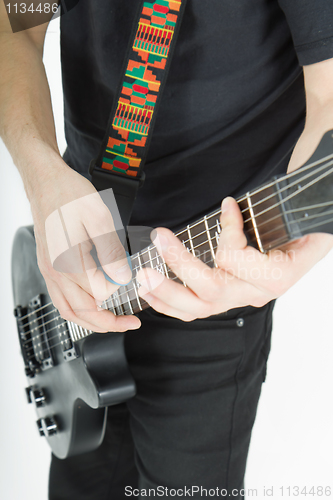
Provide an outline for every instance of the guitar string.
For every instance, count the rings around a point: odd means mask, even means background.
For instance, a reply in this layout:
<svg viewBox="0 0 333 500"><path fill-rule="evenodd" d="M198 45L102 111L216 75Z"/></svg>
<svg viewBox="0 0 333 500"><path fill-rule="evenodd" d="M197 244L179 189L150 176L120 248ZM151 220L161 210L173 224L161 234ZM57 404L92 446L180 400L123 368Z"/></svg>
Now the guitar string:
<svg viewBox="0 0 333 500"><path fill-rule="evenodd" d="M307 221L313 219L317 219L323 217L327 215L333 214L333 210L329 211L327 211L323 214L318 215L318 214L309 215L305 215L304 217L297 219L299 220L290 221L289 223L290 225L299 223L300 222ZM271 233L280 229L284 228L286 226L283 224L280 225L263 233L262 237L266 236ZM316 227L324 223L332 222L331 221L331 219L327 219L329 220L319 222L314 226L312 225L307 227L307 229L312 229L310 228ZM273 240L275 246L276 242L277 241ZM333 203L330 204L333 205ZM281 237L284 238L286 237Z"/></svg>
<svg viewBox="0 0 333 500"><path fill-rule="evenodd" d="M328 203L317 204L310 208L310 206L295 210L296 211L301 211L314 209L319 207L332 205L333 203L327 202ZM57 309L53 309L45 314L33 319L32 322L38 321L53 313ZM118 291L118 296L115 298L120 299L122 296L127 295L135 289L131 288L120 293ZM281 228L285 227L283 224L261 234L264 236ZM313 218L323 217L325 214L320 216L316 215L311 215L299 220L300 221L305 220L309 220ZM142 263L145 265L149 263L153 264L154 259L158 260L161 257L158 255L150 259L150 261ZM199 248L199 247L208 243L208 240L193 247L193 251ZM202 231L202 232L198 234L193 236L192 240L206 233L206 231ZM55 320L55 318L53 318L43 324L46 325ZM136 271L142 267L140 266L135 266L132 271ZM208 229L213 230L219 226L215 225ZM211 250L207 250L201 254L199 258ZM288 213L292 213L293 209L285 212ZM30 331L32 332L39 328L39 326ZM215 236L211 236L211 240L215 239ZM267 221L260 225L263 225L269 222ZM330 214L332 212L326 212L326 214ZM293 221L290 223L294 223L298 221ZM21 326L26 326L28 323L25 324ZM124 303L120 300L120 303L122 304ZM156 248L154 246L151 250ZM186 240L187 242L191 240ZM195 252L190 252L194 253L195 256ZM48 304L51 305L52 303Z"/></svg>
<svg viewBox="0 0 333 500"><path fill-rule="evenodd" d="M150 263L154 260L162 259L162 257L158 254L154 256L148 261L144 262L140 265L132 267L132 272L137 271L143 268L142 266ZM37 321L43 319L50 314L52 314L56 308L55 308L50 311L49 311L42 315L35 318L29 323L29 319L25 324L22 324L22 326L27 326L27 325ZM134 288L129 289L121 293L118 293L117 299L121 297L134 290ZM192 240L199 237L200 236L205 235L208 233L206 231L202 231L202 232L198 234L193 236ZM205 241L195 246L194 245L193 250L195 250L199 248L199 247L208 243L208 240ZM218 229L218 225L216 225L209 228L210 231L217 229ZM29 314L31 315L35 314L41 310L43 308L40 308L35 311ZM206 251L202 252L198 258L210 251L208 248ZM44 306L42 307L44 308L53 305L52 302L50 302ZM151 246L150 251L151 252L152 250L156 250L156 246ZM188 239L183 241L184 247L186 242L187 243L191 240ZM212 240L216 237L215 236L211 236L211 240ZM162 264L162 265L166 264L163 259ZM131 257L133 258L138 254L135 254ZM171 271L170 267L168 271ZM127 285L123 285L121 286L125 286ZM117 293L117 290L116 292L113 293ZM111 298L113 295L112 293ZM108 299L105 300L109 300L109 297ZM24 320L26 317L25 315ZM19 319L22 320L22 318ZM43 323L46 324L48 323Z"/></svg>
<svg viewBox="0 0 333 500"><path fill-rule="evenodd" d="M135 287L133 287L120 293L114 292L118 295L112 299L111 295L105 302L110 300L118 300L122 297L129 294L130 292L135 291ZM31 326L31 323L38 321L43 319L50 314L51 314L58 310L54 307L52 310L43 315L37 317L33 319L30 323L28 322L21 326ZM156 255L151 258L149 262L144 262L144 264L151 263L151 268L156 269L154 266L154 261L156 260L157 265L160 265L159 259L161 259L160 255ZM28 331L32 333L40 328L40 326L46 325L53 321L62 317L59 315L54 318L43 323L43 325L39 325ZM40 335L26 341L27 344L43 336L43 334ZM201 246L207 243L206 241L192 248L195 250ZM206 249L201 255L202 256L208 253L211 255L210 249ZM137 266L132 269L135 271L143 268L141 266ZM120 303L119 307L129 301L122 302L120 299ZM213 261L213 259L209 259L208 261L205 261L205 263L209 263ZM172 272L172 269L168 268L167 272ZM170 279L174 280L178 279L177 275L175 278ZM212 238L212 240L216 238L214 235ZM114 310L115 308L113 305L112 307ZM165 263L163 260L163 266ZM49 305L53 305L51 302ZM51 340L52 338L48 339Z"/></svg>
<svg viewBox="0 0 333 500"><path fill-rule="evenodd" d="M332 202L325 202L327 203L316 204L316 205L304 207L297 209L286 211L285 214L287 214L299 211L308 211L326 206L332 205ZM270 222L275 219L281 216L280 214L264 222L256 225L260 227ZM192 241L196 238L207 234L207 229L201 232L192 236ZM33 322L42 319L55 311L51 310L45 314L34 319ZM260 236L265 236L271 232L283 227L285 226L281 225L271 230L264 233ZM217 223L216 225L208 228L209 231L213 231L219 227ZM198 248L202 245L208 243L208 240L196 246L192 249L194 250ZM125 294L133 290L131 289L117 295L120 297ZM133 271L139 270L141 266L134 266ZM183 244L187 243L191 240L189 239L183 240ZM156 247L152 246L149 251L156 250ZM135 253L132 257L133 259L139 255ZM52 304L51 302L42 307L46 307ZM42 308L41 308L30 314L34 314ZM252 229L254 228L249 228L248 233ZM252 219L248 219L246 222L250 221ZM142 264L146 264L150 262L145 262ZM215 238L213 235L211 238ZM147 253L147 249L146 251L143 253ZM257 214L256 217L259 215L261 214ZM311 218L314 216L310 216Z"/></svg>
<svg viewBox="0 0 333 500"><path fill-rule="evenodd" d="M274 239L274 245L279 244L279 242L286 243L289 243L290 241L289 239L287 242L283 241L285 240L285 236L281 236L281 237ZM323 224L322 220L321 222L310 225L308 228L311 229L315 228ZM333 217L326 221L326 223L333 222ZM309 217L305 217L301 220L307 221L309 218ZM293 221L290 223L294 223L298 221ZM283 227L285 226L280 226L280 228ZM315 217L310 217L312 218L317 218ZM333 212L329 212L332 213L333 215ZM294 238L297 239L299 238Z"/></svg>
<svg viewBox="0 0 333 500"><path fill-rule="evenodd" d="M270 196L252 205L252 207L259 205L268 199L303 181L303 179L313 175L319 170L327 168L327 164L320 167L314 172L303 177L283 188L277 191ZM251 193L250 196L265 190L270 186L273 186L285 179L289 178L293 175L299 174L299 169L283 177L281 177L275 181ZM255 215L255 217L259 216L283 204L287 200L282 200L277 204ZM26 314L19 319L22 320L42 309L47 307L53 303L51 301L40 308L31 313ZM208 220L214 218L220 214L221 210L219 209L205 217ZM320 179L312 181L302 188L302 191L312 185L319 181L322 177L318 178ZM204 222L200 220L188 226L190 230ZM301 168L307 169L325 160L323 159L312 164ZM187 229L183 229L174 235L178 236L183 233L186 233ZM287 199L297 196L301 190L298 190ZM238 203L247 199L246 195L244 197L237 200ZM148 252L148 248L140 253L141 256ZM332 168L328 173L325 173L324 177L330 174L333 170ZM247 207L241 211L243 213L250 209ZM131 257L137 257L136 253ZM330 158L333 156L331 155L325 158ZM248 221L252 219L247 219L244 223ZM328 163L332 165L333 161ZM196 238L196 235L192 236ZM190 240L186 240L187 243ZM149 245L150 250L152 249Z"/></svg>
<svg viewBox="0 0 333 500"><path fill-rule="evenodd" d="M318 217L316 213L315 215L304 217L300 219L298 220L300 221L292 221L291 224L301 221L307 221ZM43 337L43 334L41 334L36 336L32 339L25 341L24 345L31 343L31 344L38 339ZM59 315L47 322L43 323L42 327L43 326L57 320L58 319L62 317ZM37 344L39 346L52 340L58 336L54 336L56 337L51 337L46 340L44 340ZM129 290L119 294L117 298L118 300L121 296L125 295L134 290L134 288L129 289ZM151 259L152 269L156 269L154 267L153 260L154 262L155 258L157 262L160 256L158 255L156 256L155 256ZM194 250L205 244L207 244L207 241L206 241L192 248ZM49 329L47 333L49 333L53 330L60 327L57 325L50 330ZM317 223L312 225L309 227L311 228L318 226L322 223ZM274 239L275 244L276 242L284 239L284 237L282 237L275 240ZM206 264L210 263L214 261L214 259L210 259L206 262ZM34 331L38 330L39 326L30 331L31 334ZM53 313L57 311L55 307L53 310L48 313L48 314ZM116 313L117 312L116 307L112 306L114 313ZM323 215L332 214L333 214L333 211L330 211ZM35 321L39 320L43 318L43 316L39 317L34 320ZM172 278L168 279L174 280L178 279L177 275L176 277ZM202 253L204 254L208 253L206 252L212 253L208 250ZM284 225L282 225L277 228L280 228L284 227ZM217 239L215 235L212 239ZM218 249L214 246L214 250ZM333 220L333 218L328 220L330 221ZM266 234L273 231L268 231ZM139 270L140 267L135 268ZM122 313L123 315L125 314L126 316L126 313ZM66 339L62 342L64 342L68 339ZM121 308L120 304L118 307ZM63 322L60 326L64 324ZM278 229L276 228L274 230ZM332 202L331 205L333 204Z"/></svg>
<svg viewBox="0 0 333 500"><path fill-rule="evenodd" d="M311 207L303 207L300 209L293 210L296 211L300 211L309 210L320 207L332 205L333 204L329 202L325 202L327 203L318 204ZM43 315L33 319L32 323L43 319L47 316L54 313L56 309L55 308ZM134 288L130 288L132 289L126 290L118 295L117 299L119 299L123 296L134 290ZM307 216L307 217L299 220L309 220L314 218L318 218L318 215ZM272 230L266 232L265 235L275 231L280 228L284 227L284 225L280 225ZM59 318L60 316L51 319L43 323L44 326ZM208 243L208 240L192 248L195 250L201 246ZM202 235L206 233L206 231L203 231L197 235L193 235L193 239ZM158 260L159 256L156 256L151 259L152 266L154 265L152 260ZM30 329L30 333L32 333L40 327L38 326L31 330ZM326 212L326 214L320 216L322 217L325 215L332 213L333 212ZM211 230L218 226L217 225L209 228ZM290 210L285 213L290 213L294 212ZM135 267L134 270L140 269L140 267ZM39 339L37 335L34 340ZM204 254L210 251L208 250L203 253ZM216 238L213 235L212 239ZM120 299L120 303L123 304L123 303ZM29 340L28 343L33 341ZM284 237L281 238L284 239Z"/></svg>
<svg viewBox="0 0 333 500"><path fill-rule="evenodd" d="M312 177L322 171L333 165L333 160L319 167L313 172L311 172L305 175L300 179L298 179L293 182L289 183L285 186L272 193L268 196L266 198L262 198L257 202L251 204L251 207L254 208L264 203L268 200L285 191L299 184L310 177ZM319 182L322 178L322 176L318 176L320 177L315 178L311 185L314 183ZM303 190L303 186L302 188L294 193L295 196ZM328 175L332 172L332 169L327 172L325 172L324 177ZM249 209L249 206L240 211L243 213ZM280 179L277 179L276 184L278 184L281 182ZM253 197L253 193L246 193L251 197ZM267 210L273 209L270 206ZM309 186L307 183L304 187Z"/></svg>
<svg viewBox="0 0 333 500"><path fill-rule="evenodd" d="M298 184L299 184L309 177L312 177L322 170L325 169L333 164L333 160L332 160L319 167L314 171L309 173L298 179L294 182L287 185L281 188L265 198L261 199L257 202L254 203L250 206L253 208L260 205L273 197ZM300 173L300 169L297 170L285 176L280 177L273 182L266 184L256 191L250 192L243 196L243 197L236 200L238 204L243 201L247 201L247 195L253 197L254 195L266 190L270 187L280 183L284 180L293 176ZM215 217L221 214L221 209L217 209L216 211L211 213L208 217L211 218ZM322 162L324 160L321 160L305 167L302 167L302 171L314 166L314 165ZM275 207L270 207L260 213L255 215L256 217L261 214L269 211ZM249 207L245 208L240 211L243 213L249 211ZM319 181L322 177L314 180L311 185ZM292 194L295 196L299 195L300 190L299 190ZM324 177L332 172L332 168L325 176ZM332 154L325 158L332 158ZM304 188L309 187L310 184L307 184ZM279 203L283 205L284 200ZM182 232L186 232L186 230L182 230ZM200 219L199 223L203 222ZM195 227L196 224L190 227Z"/></svg>
<svg viewBox="0 0 333 500"><path fill-rule="evenodd" d="M49 332L55 329L68 324L67 320L64 321L64 322L49 330ZM54 346L50 346L51 349L66 342L66 340L73 340L70 338L53 345ZM53 340L60 337L58 336L60 335L56 335L47 340ZM313 224L310 228L314 228L321 224L321 223L317 224ZM32 356L28 357L28 359L31 359L35 357L33 354ZM119 315L127 315L123 312L120 314L116 314ZM333 221L333 216L329 221L329 222ZM175 278L171 278L169 279L174 280L178 278L176 277ZM212 259L208 262L212 262L215 260L213 259ZM89 332L94 333L90 330L86 331ZM85 337L89 335L89 333L84 335L86 336ZM282 238L280 238L275 241L278 241ZM66 332L62 332L60 333L64 333ZM33 347L34 346L30 347L33 348Z"/></svg>
<svg viewBox="0 0 333 500"><path fill-rule="evenodd" d="M259 228L269 223L278 218L282 218L283 216L284 215L293 214L299 212L305 211L305 212L313 210L320 208L327 207L333 205L333 202L325 202L323 203L319 203L311 206L307 206L284 211L282 215L282 213L280 213L273 217L260 223L256 223L256 227ZM252 227L247 229L246 228L246 232L254 231L254 227ZM245 221L244 220L244 224L251 221L253 219L249 219ZM262 234L266 236L267 232ZM320 217L319 214L318 217ZM258 216L257 214L256 217Z"/></svg>
<svg viewBox="0 0 333 500"><path fill-rule="evenodd" d="M32 322L33 323L42 319L49 315L54 313L56 310L55 308L43 315L33 319ZM307 221L314 218L322 217L325 215L333 213L333 212L327 212L323 215L317 215L307 216L299 220L305 220ZM122 296L127 295L135 289L133 288L125 291L121 293L118 293L117 299L120 299ZM266 235L277 230L278 229L284 227L284 225L280 225L273 229L264 233ZM319 204L315 206L315 208L325 206L332 205L332 203L322 203L324 204ZM196 246L192 249L195 250L201 246L208 243L208 240ZM52 319L48 321L43 323L44 326L50 323L60 317L60 316ZM310 210L314 207L304 207L302 209L298 209L298 211ZM154 256L151 260L152 267L153 265L154 267L153 260L158 260L159 256ZM31 330L30 329L30 333L32 333L40 327L38 326ZM205 233L204 231L198 235L194 235L193 239L198 236ZM210 253L210 249L202 253L202 255L208 252ZM134 270L141 268L139 267L135 267ZM121 300L120 301L121 304L125 304ZM285 213L289 213L293 211L288 211ZM34 337L35 341L38 337ZM210 237L213 239L216 237ZM115 308L112 306L113 310ZM281 238L284 239L284 237ZM109 301L109 299L106 300Z"/></svg>
<svg viewBox="0 0 333 500"><path fill-rule="evenodd" d="M301 167L288 174L286 174L273 181L271 181L264 185L251 192L251 196L255 195L270 187L272 187L278 183L287 179L288 179L313 167L324 162L329 162L333 157L333 153L327 156L310 164ZM245 193L242 197L237 200L239 202L246 201L247 197ZM333 138L333 133L332 136Z"/></svg>
<svg viewBox="0 0 333 500"><path fill-rule="evenodd" d="M49 333L54 330L59 328L70 323L66 320L65 320L61 323L50 329L47 333ZM46 340L42 341L38 344L36 345L41 346L42 343L46 343L52 340L59 338L59 335L53 335L55 336L51 337ZM73 340L70 337L69 339L65 339L62 341L58 343L51 346L49 348L53 348L64 343L65 342L69 340ZM43 335L39 335L35 337L33 337L35 338L26 342L31 342L37 338L43 337L41 336ZM123 312L119 314L118 313L115 315L129 315ZM27 358L29 360L35 357L35 355L33 355ZM168 278L173 281L177 279L177 277L173 277L175 278ZM55 320L61 318L61 316L60 315L53 319ZM91 330L87 330L86 328L87 332L95 333ZM209 263L214 261L214 259L210 259ZM33 345L29 348L29 349L33 349ZM61 331L60 336L62 333L66 333ZM87 333L84 337L88 336Z"/></svg>
<svg viewBox="0 0 333 500"><path fill-rule="evenodd" d="M303 186L296 191L296 192L291 194L269 208L262 211L255 215L255 217L257 217L270 211L278 207L287 201L293 198L316 183L333 173L333 167L327 171L317 178L309 182L304 186ZM245 223L252 219L251 217L250 219L247 219L243 222ZM293 186L292 183L288 188ZM277 195L279 192L278 190ZM252 207L254 206L253 204Z"/></svg>
<svg viewBox="0 0 333 500"><path fill-rule="evenodd" d="M135 291L135 288L133 287L121 293L118 293L116 297L112 299L112 296L103 302L107 303L110 299L112 300L119 300L122 296L127 295L127 297L130 292ZM35 327L31 330L28 330L30 334L38 330L42 326L50 323L62 317L59 315L42 324ZM160 256L156 255L148 262L143 263L146 264L151 263L152 269L156 269L153 261L155 260L158 265L162 264L159 262ZM53 313L58 310L54 307L53 309L44 315L38 317L33 319L33 323L44 318L49 314ZM31 339L24 341L25 346L30 343L41 338L45 334L40 334L35 336ZM206 249L201 255L207 254L211 255L210 249ZM203 242L193 248L195 250L208 242ZM120 299L120 305L117 306L120 308L129 301L123 302ZM207 264L214 261L214 259L210 259L204 262ZM56 326L46 332L48 333L58 327ZM172 280L176 280L179 278L176 276L173 278L168 278ZM46 340L42 342L46 342L53 339L51 337ZM169 267L166 272L173 272ZM135 270L142 268L139 266L133 269ZM115 313L116 307L112 306ZM28 326L27 322L24 326ZM215 236L210 239L215 239ZM136 300L138 302L136 297L135 301ZM107 305L105 304L107 308L108 309ZM49 304L52 305L52 303Z"/></svg>

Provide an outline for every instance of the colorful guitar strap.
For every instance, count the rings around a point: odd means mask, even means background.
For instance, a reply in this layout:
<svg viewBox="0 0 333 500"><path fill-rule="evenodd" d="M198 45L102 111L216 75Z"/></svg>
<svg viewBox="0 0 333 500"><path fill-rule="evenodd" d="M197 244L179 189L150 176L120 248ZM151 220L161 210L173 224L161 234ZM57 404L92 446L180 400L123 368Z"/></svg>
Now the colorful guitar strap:
<svg viewBox="0 0 333 500"><path fill-rule="evenodd" d="M186 0L145 0L140 7L138 17L135 22L127 54L120 86L112 109L107 130L98 158L91 162L90 169L93 183L98 191L109 187L113 188L124 225L127 226L138 188L142 183L144 178L143 169L151 138L158 107L160 101L170 65L185 6Z"/></svg>

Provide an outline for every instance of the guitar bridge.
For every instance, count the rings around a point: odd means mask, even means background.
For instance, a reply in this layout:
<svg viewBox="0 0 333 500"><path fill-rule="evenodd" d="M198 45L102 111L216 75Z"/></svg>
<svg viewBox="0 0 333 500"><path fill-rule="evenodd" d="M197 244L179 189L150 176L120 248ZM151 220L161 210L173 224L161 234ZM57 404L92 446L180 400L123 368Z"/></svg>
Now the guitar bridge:
<svg viewBox="0 0 333 500"><path fill-rule="evenodd" d="M22 352L27 376L32 377L41 370L45 370L54 366L54 361L52 355L50 342L52 339L52 330L55 331L57 318L56 311L51 303L46 303L44 295L38 295L29 302L28 306L23 308L19 306L15 309L14 313L17 319L17 323Z"/></svg>

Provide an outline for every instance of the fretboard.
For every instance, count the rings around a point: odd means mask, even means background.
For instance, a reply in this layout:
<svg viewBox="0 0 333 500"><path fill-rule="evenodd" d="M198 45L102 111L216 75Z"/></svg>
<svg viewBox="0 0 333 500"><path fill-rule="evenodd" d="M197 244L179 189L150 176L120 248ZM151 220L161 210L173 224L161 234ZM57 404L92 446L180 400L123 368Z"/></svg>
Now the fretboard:
<svg viewBox="0 0 333 500"><path fill-rule="evenodd" d="M254 247L263 253L275 248L282 247L291 240L301 236L297 231L297 223L292 228L288 222L288 212L286 203L291 199L299 195L319 180L333 174L333 155L331 154L312 163L307 164L300 169L288 175L282 176L244 195L236 200L242 213L244 222L244 230L249 245ZM133 275L132 281L128 285L120 287L103 305L104 309L108 309L116 315L136 314L150 306L138 294L139 283L136 278L138 271L145 267L151 267L169 279L175 280L186 286L174 273L159 254L153 243L141 251L131 256ZM186 249L210 267L215 266L215 254L218 246L221 229L220 219L221 210L217 209L181 230L175 233ZM73 341L93 333L68 322L69 328ZM307 212L305 218L309 217Z"/></svg>
<svg viewBox="0 0 333 500"><path fill-rule="evenodd" d="M124 315L135 314L149 307L149 304L140 297L138 291L140 285L136 278L138 271L143 268L148 267L152 268L156 270L167 278L174 280L186 286L175 274L166 263L162 256L160 256L154 244L151 244L143 250L132 255L131 260L133 276L132 280L127 286L122 286L104 302L103 307L111 311L116 315ZM194 255L210 267L215 267L215 253L217 249L221 230L220 218L221 210L219 209L194 222L175 234L181 241L187 251ZM256 234L253 228L256 226L248 224L252 220L256 219L249 207L244 207L244 202L251 200L251 193L244 197L237 200L242 209L248 235L249 242L258 248L261 248L256 242ZM69 327L72 339L77 340L92 333L92 332L71 323Z"/></svg>

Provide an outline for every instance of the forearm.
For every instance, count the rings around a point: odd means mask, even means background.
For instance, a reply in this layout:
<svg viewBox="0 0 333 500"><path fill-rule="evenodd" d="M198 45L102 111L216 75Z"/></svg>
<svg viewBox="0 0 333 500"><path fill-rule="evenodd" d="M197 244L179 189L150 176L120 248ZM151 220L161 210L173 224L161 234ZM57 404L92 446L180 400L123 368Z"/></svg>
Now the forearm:
<svg viewBox="0 0 333 500"><path fill-rule="evenodd" d="M41 27L13 34L3 16L1 20L0 39L1 52L0 57L0 133L22 177L27 193L30 199L34 188L37 189L38 180L47 179L53 162L61 159L57 145L53 115L49 88L42 59L43 51L43 43L45 28Z"/></svg>
<svg viewBox="0 0 333 500"><path fill-rule="evenodd" d="M305 128L296 145L291 158L288 168L288 172L292 172L301 166L311 157L318 145L323 135L329 130L333 130L333 58L325 61L304 67L304 76L306 96L306 117ZM320 246L328 250L333 248L333 240L331 236L321 234ZM312 240L319 244L319 235L311 235Z"/></svg>
<svg viewBox="0 0 333 500"><path fill-rule="evenodd" d="M295 148L288 168L288 173L298 168L307 161L315 150L325 132L329 130L333 129L333 58L322 62L304 67L304 75L306 95L306 120L304 130Z"/></svg>

